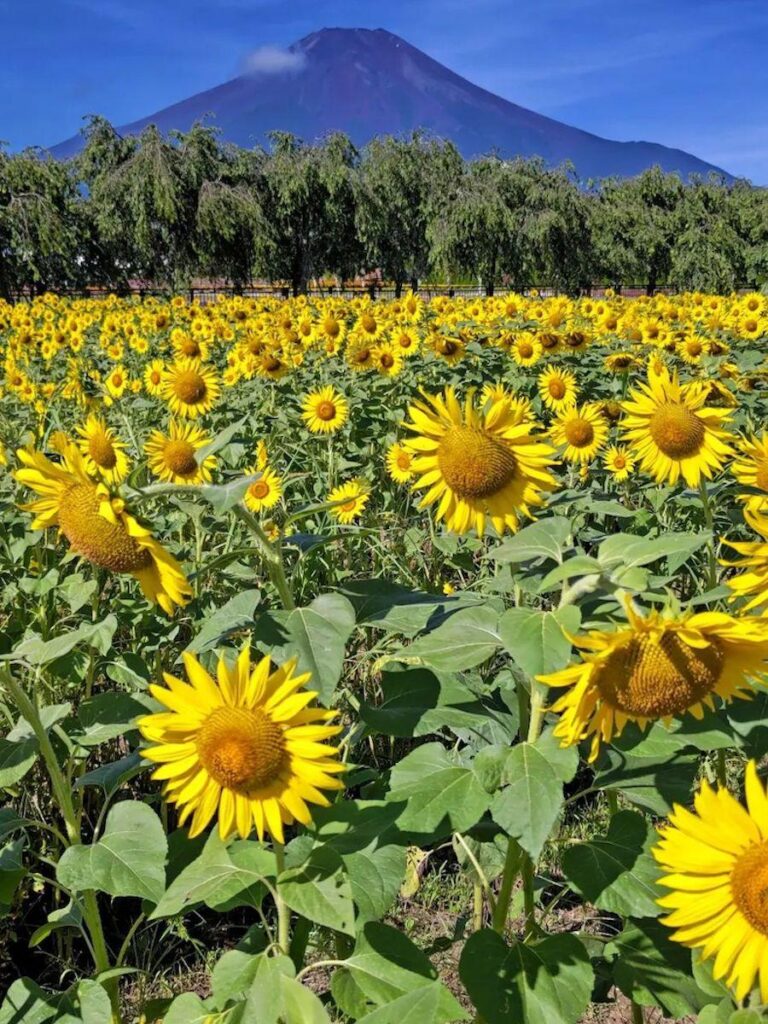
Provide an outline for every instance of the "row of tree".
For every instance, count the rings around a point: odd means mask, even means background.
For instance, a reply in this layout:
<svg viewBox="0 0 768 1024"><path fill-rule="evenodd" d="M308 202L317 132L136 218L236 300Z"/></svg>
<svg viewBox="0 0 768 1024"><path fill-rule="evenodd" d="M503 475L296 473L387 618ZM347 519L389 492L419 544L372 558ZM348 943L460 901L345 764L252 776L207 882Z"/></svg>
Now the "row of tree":
<svg viewBox="0 0 768 1024"><path fill-rule="evenodd" d="M569 167L549 169L539 160L504 160L494 155L465 162L453 144L416 133L410 138L377 137L361 153L340 133L311 146L286 133L273 133L269 151L221 144L213 127L203 124L164 137L151 125L139 137L122 137L105 118L92 117L84 131L84 146L76 158L62 163L35 149L12 155L0 150L0 296L102 285L120 291L136 278L177 289L199 276L226 279L239 289L254 279L289 280L295 294L304 291L312 277L331 274L344 280L375 267L399 289L429 278L479 280L489 293L499 284L518 289L541 283L572 294L597 283L726 291L740 285L758 287L768 280L768 192L743 181L730 182L718 176L684 182L654 167L635 178L580 182Z"/></svg>

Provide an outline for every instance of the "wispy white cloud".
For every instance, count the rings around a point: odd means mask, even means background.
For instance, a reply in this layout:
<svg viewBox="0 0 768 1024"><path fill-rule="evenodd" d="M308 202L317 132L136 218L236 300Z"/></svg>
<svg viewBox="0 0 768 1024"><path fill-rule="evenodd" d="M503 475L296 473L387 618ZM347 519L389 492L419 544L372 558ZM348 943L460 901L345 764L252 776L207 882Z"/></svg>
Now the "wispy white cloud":
<svg viewBox="0 0 768 1024"><path fill-rule="evenodd" d="M273 74L300 70L304 66L305 58L303 53L295 52L275 46L266 45L258 48L249 53L242 62L243 72L249 74Z"/></svg>

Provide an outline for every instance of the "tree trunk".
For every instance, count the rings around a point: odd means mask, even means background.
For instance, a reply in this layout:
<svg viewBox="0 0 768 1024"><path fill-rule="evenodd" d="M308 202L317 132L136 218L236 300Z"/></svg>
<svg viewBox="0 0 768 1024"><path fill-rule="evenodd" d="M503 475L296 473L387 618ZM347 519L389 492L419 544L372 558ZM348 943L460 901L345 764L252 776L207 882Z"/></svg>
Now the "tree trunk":
<svg viewBox="0 0 768 1024"><path fill-rule="evenodd" d="M412 276L410 280L410 285L411 291L415 294L418 289L418 278Z"/></svg>
<svg viewBox="0 0 768 1024"><path fill-rule="evenodd" d="M401 297L402 292L402 288L403 282L398 279L395 282L395 298L398 299Z"/></svg>

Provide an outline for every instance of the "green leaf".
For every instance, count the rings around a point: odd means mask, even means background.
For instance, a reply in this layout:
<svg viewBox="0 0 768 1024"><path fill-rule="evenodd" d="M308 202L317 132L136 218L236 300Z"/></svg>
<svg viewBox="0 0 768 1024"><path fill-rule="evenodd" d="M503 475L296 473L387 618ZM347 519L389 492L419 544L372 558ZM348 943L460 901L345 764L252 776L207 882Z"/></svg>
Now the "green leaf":
<svg viewBox="0 0 768 1024"><path fill-rule="evenodd" d="M537 859L558 817L563 804L563 783L569 779L563 776L575 773L578 761L573 759L573 751L568 758L556 746L550 734L543 735L535 744L524 742L512 747L507 756L504 767L504 777L509 783L494 796L490 809L494 820L527 851L533 859Z"/></svg>
<svg viewBox="0 0 768 1024"><path fill-rule="evenodd" d="M599 576L602 572L603 568L598 560L583 554L578 554L552 569L541 582L538 589L538 593L545 593L560 585L563 581L578 577L589 575Z"/></svg>
<svg viewBox="0 0 768 1024"><path fill-rule="evenodd" d="M498 634L498 613L487 604L454 611L445 616L434 629L416 638L411 645L382 660L397 661L410 665L428 665L437 670L450 672L466 670L484 662L495 653L500 645L500 638Z"/></svg>
<svg viewBox="0 0 768 1024"><path fill-rule="evenodd" d="M268 957L262 953L259 957L256 973L247 997L240 1021L244 1024L309 1024L330 1024L330 1020L320 1000L311 990L295 980L293 976L293 964L285 957Z"/></svg>
<svg viewBox="0 0 768 1024"><path fill-rule="evenodd" d="M199 996L191 992L186 992L174 999L163 1018L163 1024L207 1024L211 1019L211 1014Z"/></svg>
<svg viewBox="0 0 768 1024"><path fill-rule="evenodd" d="M32 948L38 945L51 934L55 931L67 928L74 928L79 929L82 921L82 914L78 905L71 899L66 906L55 909L48 916L47 922L35 930L29 941L29 946Z"/></svg>
<svg viewBox="0 0 768 1024"><path fill-rule="evenodd" d="M79 982L77 988L77 996L83 1024L103 1024L111 1019L112 1012L109 997L101 984L94 980L86 980Z"/></svg>
<svg viewBox="0 0 768 1024"><path fill-rule="evenodd" d="M290 638L285 653L298 655L298 673L310 672L312 677L309 686L319 692L319 700L324 706L329 706L343 669L346 644L355 626L355 615L353 605L342 594L330 593L316 597L308 607L294 609L287 618L287 628Z"/></svg>
<svg viewBox="0 0 768 1024"><path fill-rule="evenodd" d="M570 520L560 517L552 516L533 523L501 543L488 554L497 562L521 564L536 559L546 558L560 562L564 551L569 545L572 528Z"/></svg>
<svg viewBox="0 0 768 1024"><path fill-rule="evenodd" d="M670 571L674 572L697 550L711 540L711 533L705 531L697 534L685 532L670 533L650 539L622 533L614 534L605 540L600 546L598 552L598 560L607 572L618 582L628 570L650 564L662 558L668 558L670 562Z"/></svg>
<svg viewBox="0 0 768 1024"><path fill-rule="evenodd" d="M700 761L696 755L679 753L664 760L631 757L621 751L608 748L601 752L594 783L599 789L612 789L623 794L633 803L660 815L666 815L673 803L688 804Z"/></svg>
<svg viewBox="0 0 768 1024"><path fill-rule="evenodd" d="M77 778L74 783L74 788L78 789L88 786L100 786L108 797L115 793L123 784L146 770L146 766L138 751L134 751L119 760L101 765Z"/></svg>
<svg viewBox="0 0 768 1024"><path fill-rule="evenodd" d="M367 580L346 582L341 589L342 593L349 598L355 609L358 623L375 627L410 637L427 628L430 620L437 613L444 614L465 605L479 603L481 599L476 594L468 593L447 596L414 590L389 581L377 578Z"/></svg>
<svg viewBox="0 0 768 1024"><path fill-rule="evenodd" d="M255 610L261 599L261 592L257 589L241 590L222 606L206 615L197 626L196 635L186 648L190 652L197 653L214 648L230 634L253 626Z"/></svg>
<svg viewBox="0 0 768 1024"><path fill-rule="evenodd" d="M23 854L26 844L26 839L23 835L10 841L0 849L0 916L5 915L10 910L19 885L26 875L27 870L23 862Z"/></svg>
<svg viewBox="0 0 768 1024"><path fill-rule="evenodd" d="M509 947L500 935L488 928L472 934L464 947L459 964L460 975L474 1005L488 1024L576 1024L588 1006L593 986L593 972L586 949L576 936L568 934L554 935L528 945L519 942Z"/></svg>
<svg viewBox="0 0 768 1024"><path fill-rule="evenodd" d="M566 633L573 634L578 631L581 619L580 610L572 604L554 612L546 612L524 608L511 608L504 612L499 622L499 634L505 647L519 667L531 677L556 671L568 664L571 652L571 642Z"/></svg>
<svg viewBox="0 0 768 1024"><path fill-rule="evenodd" d="M0 1024L47 1024L58 1017L58 1009L59 997L45 991L29 978L20 978L13 982L7 992L0 1008Z"/></svg>
<svg viewBox="0 0 768 1024"><path fill-rule="evenodd" d="M370 922L358 937L352 955L345 960L345 966L334 973L331 982L331 994L342 1012L354 1018L363 1016L369 1010L390 1005L403 994L424 988L426 984L438 982L437 972L426 955L399 930L379 922ZM450 992L441 985L440 1011L443 1021L466 1020L466 1015Z"/></svg>
<svg viewBox="0 0 768 1024"><path fill-rule="evenodd" d="M218 831L214 829L209 836L201 853L190 865L183 869L162 896L149 919L153 919L174 916L201 902L213 907L224 896L230 900L236 893L262 881L267 876L265 860L259 857L258 866L236 864L230 856L225 845L218 835ZM271 858L273 874L274 858Z"/></svg>
<svg viewBox="0 0 768 1024"><path fill-rule="evenodd" d="M489 806L489 798L472 769L457 762L441 743L431 743L419 746L394 766L391 772L388 801L406 801L406 806L397 819L398 827L405 831L443 835L453 831L466 831L480 819Z"/></svg>
<svg viewBox="0 0 768 1024"><path fill-rule="evenodd" d="M446 988L439 982L432 982L419 988L410 991L359 1019L358 1024L421 1024L446 1024L445 1011L443 1005ZM461 1018L452 1017L452 1021L468 1018L465 1013Z"/></svg>
<svg viewBox="0 0 768 1024"><path fill-rule="evenodd" d="M620 811L611 818L607 835L568 847L562 856L562 869L574 889L589 902L604 910L623 916L655 916L659 910L656 900L661 894L655 884L659 871L648 850L657 837L641 815L631 811Z"/></svg>
<svg viewBox="0 0 768 1024"><path fill-rule="evenodd" d="M15 809L11 807L0 808L0 839L23 827L30 821L19 816Z"/></svg>
<svg viewBox="0 0 768 1024"><path fill-rule="evenodd" d="M20 742L13 742L4 737L0 741L0 788L8 788L23 778L32 767L36 759L38 748L37 742L33 737Z"/></svg>
<svg viewBox="0 0 768 1024"><path fill-rule="evenodd" d="M91 889L102 891L114 896L135 896L157 903L165 890L165 866L167 855L167 840L161 823L154 811L145 804L137 801L125 801L113 807L107 816L104 833L98 842L90 846L74 846L65 851L57 866L57 879L65 888L75 891Z"/></svg>
<svg viewBox="0 0 768 1024"><path fill-rule="evenodd" d="M718 997L705 994L691 977L691 951L670 939L670 931L656 919L645 918L629 923L620 935L605 947L605 955L611 960L615 982L626 996L642 1006L657 1006L668 1016L678 1019L697 1012L707 1004L719 1001Z"/></svg>
<svg viewBox="0 0 768 1024"><path fill-rule="evenodd" d="M355 935L354 908L350 883L345 874L340 856L332 849L320 847L314 849L307 860L298 867L286 870L277 878L278 890L289 907L303 916L316 923L349 935Z"/></svg>
<svg viewBox="0 0 768 1024"><path fill-rule="evenodd" d="M57 593L66 601L73 613L83 607L91 601L96 591L97 583L95 579L87 579L80 573L74 573L63 580L59 585Z"/></svg>
<svg viewBox="0 0 768 1024"><path fill-rule="evenodd" d="M220 514L229 510L242 501L251 484L259 478L259 473L239 477L225 484L215 485L205 485L198 488L199 495L212 506L215 512Z"/></svg>
<svg viewBox="0 0 768 1024"><path fill-rule="evenodd" d="M77 713L77 728L69 734L81 746L95 746L136 729L135 720L137 716L148 713L146 706L128 694L117 692L105 692L96 695L80 704Z"/></svg>
<svg viewBox="0 0 768 1024"><path fill-rule="evenodd" d="M16 647L12 653L2 657L24 661L30 665L35 666L47 664L67 654L80 644L86 644L105 654L109 651L114 634L117 628L117 617L111 614L99 623L82 623L78 628L47 641L35 636L29 637Z"/></svg>

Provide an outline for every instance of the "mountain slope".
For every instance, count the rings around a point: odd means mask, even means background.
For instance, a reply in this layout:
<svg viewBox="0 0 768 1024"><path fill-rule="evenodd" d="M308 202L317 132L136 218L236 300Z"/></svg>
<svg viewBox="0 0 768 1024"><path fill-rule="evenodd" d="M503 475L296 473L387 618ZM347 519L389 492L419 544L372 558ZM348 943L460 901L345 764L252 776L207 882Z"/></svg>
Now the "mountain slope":
<svg viewBox="0 0 768 1024"><path fill-rule="evenodd" d="M629 176L655 164L685 176L719 169L685 152L652 143L610 141L520 107L467 81L397 36L381 29L321 29L289 47L296 67L241 76L120 128L123 134L135 134L152 122L162 130L187 129L205 114L213 114L224 139L245 147L264 142L269 130L289 131L309 141L335 130L346 132L358 147L377 134L403 134L420 127L453 141L466 158L496 150L503 156L542 156L550 165L572 160L580 177ZM52 148L51 153L60 158L71 156L82 146L79 135Z"/></svg>

